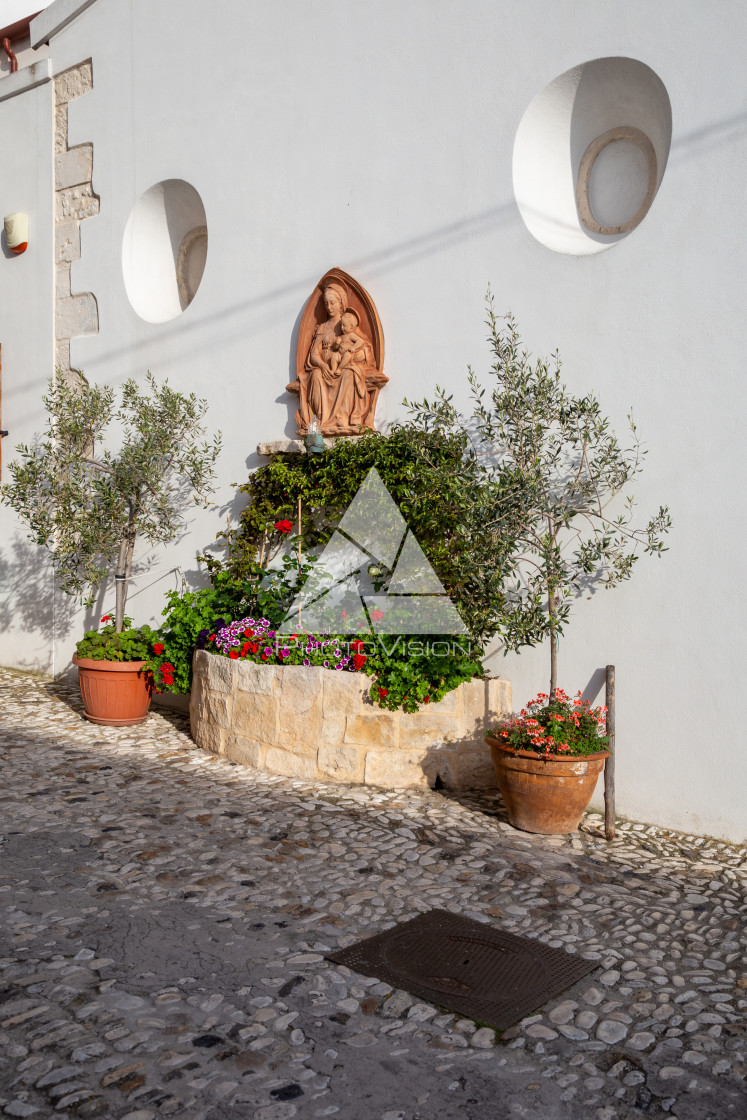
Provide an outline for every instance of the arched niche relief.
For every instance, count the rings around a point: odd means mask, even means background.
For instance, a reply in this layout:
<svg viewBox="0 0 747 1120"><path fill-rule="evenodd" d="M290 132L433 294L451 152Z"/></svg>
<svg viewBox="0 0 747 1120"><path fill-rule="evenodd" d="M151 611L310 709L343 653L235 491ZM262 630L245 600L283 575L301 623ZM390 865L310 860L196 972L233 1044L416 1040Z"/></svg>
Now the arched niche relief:
<svg viewBox="0 0 747 1120"><path fill-rule="evenodd" d="M296 356L296 380L287 386L287 390L300 396L296 416L299 436L305 436L312 418L316 417L325 436L358 435L363 430L374 430L376 405L380 391L389 379L383 372L384 356L384 340L382 327L374 302L366 290L352 277L339 268L332 268L320 279L305 306L299 328Z"/></svg>

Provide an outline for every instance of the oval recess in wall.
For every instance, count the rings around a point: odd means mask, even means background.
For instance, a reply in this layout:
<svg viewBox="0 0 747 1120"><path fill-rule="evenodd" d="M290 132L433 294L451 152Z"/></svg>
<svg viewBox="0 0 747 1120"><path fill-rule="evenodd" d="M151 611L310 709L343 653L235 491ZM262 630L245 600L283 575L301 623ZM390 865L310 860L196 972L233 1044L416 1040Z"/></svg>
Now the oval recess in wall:
<svg viewBox="0 0 747 1120"><path fill-rule="evenodd" d="M199 194L192 185L181 179L172 179L159 182L141 195L131 210L124 233L122 252L122 264L125 287L132 307L141 318L151 323L161 323L176 317L191 303L199 287L206 263L208 239L205 209Z"/></svg>
<svg viewBox="0 0 747 1120"><path fill-rule="evenodd" d="M671 106L665 86L653 70L638 60L622 57L596 59L571 69L549 83L530 103L517 130L513 156L513 187L522 218L535 238L554 251L584 256L605 250L626 236L643 221L658 191L666 167L671 141Z"/></svg>

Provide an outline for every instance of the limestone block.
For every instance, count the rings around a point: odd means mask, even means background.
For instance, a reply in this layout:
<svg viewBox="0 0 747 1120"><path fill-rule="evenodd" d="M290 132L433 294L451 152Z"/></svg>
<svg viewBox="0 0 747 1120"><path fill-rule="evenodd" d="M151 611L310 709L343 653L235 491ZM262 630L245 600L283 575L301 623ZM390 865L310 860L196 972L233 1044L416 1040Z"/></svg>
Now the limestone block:
<svg viewBox="0 0 747 1120"><path fill-rule="evenodd" d="M64 265L56 269L55 292L56 299L65 298L71 296L71 272L70 265Z"/></svg>
<svg viewBox="0 0 747 1120"><path fill-rule="evenodd" d="M458 746L436 750L428 753L428 764L438 776L444 787L448 789L459 789L458 765L459 751Z"/></svg>
<svg viewBox="0 0 747 1120"><path fill-rule="evenodd" d="M343 743L345 733L346 719L344 715L338 716L329 716L323 717L321 729L319 736L319 746L335 746Z"/></svg>
<svg viewBox="0 0 747 1120"><path fill-rule="evenodd" d="M315 756L297 754L292 751L273 746L267 748L264 765L265 769L273 773L295 778L317 778L317 762Z"/></svg>
<svg viewBox="0 0 747 1120"><path fill-rule="evenodd" d="M318 754L318 767L326 775L336 781L345 782L362 782L364 776L365 748L354 746L347 746L339 744L321 745Z"/></svg>
<svg viewBox="0 0 747 1120"><path fill-rule="evenodd" d="M191 720L191 732L195 741L200 748L217 755L222 753L224 730L207 719L199 719Z"/></svg>
<svg viewBox="0 0 747 1120"><path fill-rule="evenodd" d="M205 669L199 672L193 660L193 679L190 697L190 715L193 710L201 716L205 706L205 702L206 690L204 684Z"/></svg>
<svg viewBox="0 0 747 1120"><path fill-rule="evenodd" d="M510 681L503 678L491 678L488 682L488 696L489 724L510 715L512 711L512 690Z"/></svg>
<svg viewBox="0 0 747 1120"><path fill-rule="evenodd" d="M362 673L354 673L342 671L334 672L327 671L324 675L323 682L323 713L325 717L339 715L355 715L364 713L367 709L364 705L371 682L370 678Z"/></svg>
<svg viewBox="0 0 747 1120"><path fill-rule="evenodd" d="M425 759L427 752L420 750L386 750L372 749L366 753L364 782L368 784L388 788L416 787L425 788L429 786L429 776L434 782L436 773L433 761Z"/></svg>
<svg viewBox="0 0 747 1120"><path fill-rule="evenodd" d="M401 749L419 747L425 748L459 740L462 734L461 720L458 715L437 715L428 710L411 714L405 713L400 714L400 736L399 745Z"/></svg>
<svg viewBox="0 0 747 1120"><path fill-rule="evenodd" d="M457 688L448 693L439 701L434 703L430 703L427 707L427 711L429 715L436 713L446 715L458 715L461 711L462 692L461 688Z"/></svg>
<svg viewBox="0 0 747 1120"><path fill-rule="evenodd" d="M456 785L448 788L471 789L494 789L497 785L496 775L488 745L482 747L465 747L458 751L456 762ZM442 775L442 781L447 784Z"/></svg>
<svg viewBox="0 0 747 1120"><path fill-rule="evenodd" d="M230 733L225 737L225 758L243 765L251 766L257 769L264 769L267 745L259 741Z"/></svg>
<svg viewBox="0 0 747 1120"><path fill-rule="evenodd" d="M348 715L346 721L346 728L344 738L344 743L354 743L372 747L393 747L397 745L398 735L398 714L392 713L365 715Z"/></svg>
<svg viewBox="0 0 747 1120"><path fill-rule="evenodd" d="M231 714L232 698L230 694L207 693L203 707L203 713L202 718L208 720L218 726L226 729L231 727Z"/></svg>
<svg viewBox="0 0 747 1120"><path fill-rule="evenodd" d="M55 98L58 104L66 103L88 92L93 88L92 75L92 63L88 61L71 68L57 75L54 80L55 92Z"/></svg>
<svg viewBox="0 0 747 1120"><path fill-rule="evenodd" d="M65 371L70 370L70 344L69 340L65 339L56 341L55 356L55 367Z"/></svg>
<svg viewBox="0 0 747 1120"><path fill-rule="evenodd" d="M62 222L73 219L80 220L91 217L99 213L100 202L98 198L93 192L92 186L88 183L60 190L55 193L55 221Z"/></svg>
<svg viewBox="0 0 747 1120"><path fill-rule="evenodd" d="M272 665L259 664L248 661L238 661L237 666L237 680L236 685L239 691L246 691L261 694L272 694L274 685L278 677L278 673L283 671Z"/></svg>
<svg viewBox="0 0 747 1120"><path fill-rule="evenodd" d="M58 266L71 263L79 259L81 254L80 239L80 227L77 221L72 220L67 222L58 223L55 228L55 244L56 262Z"/></svg>
<svg viewBox="0 0 747 1120"><path fill-rule="evenodd" d="M61 339L96 334L98 330L98 309L95 297L91 293L56 300L56 338Z"/></svg>
<svg viewBox="0 0 747 1120"><path fill-rule="evenodd" d="M67 149L68 121L68 114L67 103L56 104L55 113L55 124L54 147L55 154L63 152Z"/></svg>
<svg viewBox="0 0 747 1120"><path fill-rule="evenodd" d="M55 189L59 190L91 182L93 162L93 147L90 143L58 153L55 157Z"/></svg>
<svg viewBox="0 0 747 1120"><path fill-rule="evenodd" d="M277 724L277 701L273 696L237 691L234 698L232 728L236 734L248 739L256 739L269 744L278 743Z"/></svg>
<svg viewBox="0 0 747 1120"><path fill-rule="evenodd" d="M324 669L313 667L290 666L281 670L282 676L279 704L279 741L290 750L306 754L317 752L322 726L322 676Z"/></svg>
<svg viewBox="0 0 747 1120"><path fill-rule="evenodd" d="M485 729L488 711L488 681L483 678L476 678L462 685L464 731L467 738L478 738Z"/></svg>
<svg viewBox="0 0 747 1120"><path fill-rule="evenodd" d="M224 692L231 692L235 686L236 678L236 663L230 659L221 656L208 654L204 651L196 651L194 665L202 671L203 662L202 657L207 658L207 676L206 685L211 691Z"/></svg>

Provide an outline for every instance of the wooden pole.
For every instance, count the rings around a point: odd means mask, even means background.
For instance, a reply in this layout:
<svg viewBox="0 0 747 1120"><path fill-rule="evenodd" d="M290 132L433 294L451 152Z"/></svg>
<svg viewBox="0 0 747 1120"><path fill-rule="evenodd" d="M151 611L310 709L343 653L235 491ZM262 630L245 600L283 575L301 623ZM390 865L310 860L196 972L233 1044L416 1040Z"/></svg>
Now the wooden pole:
<svg viewBox="0 0 747 1120"><path fill-rule="evenodd" d="M604 777L605 823L605 835L608 842L615 838L615 693L615 665L606 665L606 696L605 701L607 709L606 725L609 742L610 756L605 760Z"/></svg>
<svg viewBox="0 0 747 1120"><path fill-rule="evenodd" d="M302 500L300 494L298 500L298 573L299 593L298 620L299 634L301 630L302 618L302 613L300 587L302 552Z"/></svg>

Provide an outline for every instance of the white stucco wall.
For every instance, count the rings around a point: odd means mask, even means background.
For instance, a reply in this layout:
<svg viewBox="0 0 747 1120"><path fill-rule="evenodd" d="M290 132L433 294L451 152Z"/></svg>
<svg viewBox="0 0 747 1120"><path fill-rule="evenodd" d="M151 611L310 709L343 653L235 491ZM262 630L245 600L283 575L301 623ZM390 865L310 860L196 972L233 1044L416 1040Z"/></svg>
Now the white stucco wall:
<svg viewBox="0 0 747 1120"><path fill-rule="evenodd" d="M630 407L650 450L638 491L643 516L668 502L675 523L662 560L642 559L630 584L580 604L561 646L561 685L583 690L608 661L618 668L618 811L675 827L739 839L747 836L747 760L734 730L730 693L744 660L745 602L741 577L746 536L741 511L745 259L739 247L746 143L741 48L747 15L738 0L707 7L694 0L497 3L493 0L379 0L371 6L331 0L321 8L296 0L274 4L226 0L209 11L197 0L97 0L51 40L54 72L93 58L94 91L70 105L70 144L92 142L100 215L84 222L81 260L73 265L73 291L96 293L101 334L72 342L72 361L92 379L116 384L147 369L209 399L209 421L225 433L216 510L196 516L184 541L156 554L130 605L139 622L156 618L176 564L194 579L194 555L212 539L228 511L238 512L233 484L257 464L256 443L291 433L295 399L286 394L300 313L314 283L334 264L354 275L372 294L384 326L389 386L380 397L379 424L402 413L398 402L444 385L466 402L465 367L488 368L482 296L491 282L498 309L512 309L533 352L561 351L566 381L576 393L595 390L621 434ZM650 66L665 85L672 107L672 151L653 207L641 226L609 251L583 257L553 252L528 233L513 196L512 155L516 132L529 103L553 79L583 62L609 56L626 56ZM143 192L164 179L185 179L199 191L207 217L210 249L198 296L181 316L161 324L141 321L129 305L121 270L122 240L130 209ZM511 677L517 704L547 684L547 650L490 660L490 667ZM56 638L56 666L67 663L78 631L74 622ZM0 661L16 662L18 647L0 634ZM24 387L30 419L41 376ZM27 302L18 310L22 321L46 312Z"/></svg>
<svg viewBox="0 0 747 1120"><path fill-rule="evenodd" d="M40 427L41 397L53 368L54 344L53 310L52 113L52 83L48 80L42 85L24 89L34 79L28 70L0 79L0 125L4 150L0 165L0 221L4 214L19 211L29 214L29 245L24 254L16 256L8 250L3 235L0 256L0 343L2 347L2 428L10 433L2 442L2 481L9 480L8 467L16 443L30 442ZM40 672L52 672L55 615L58 605L55 600L47 554L28 540L10 510L0 505L0 663ZM23 90L12 97L7 94L14 89ZM40 75L47 63L40 63Z"/></svg>

